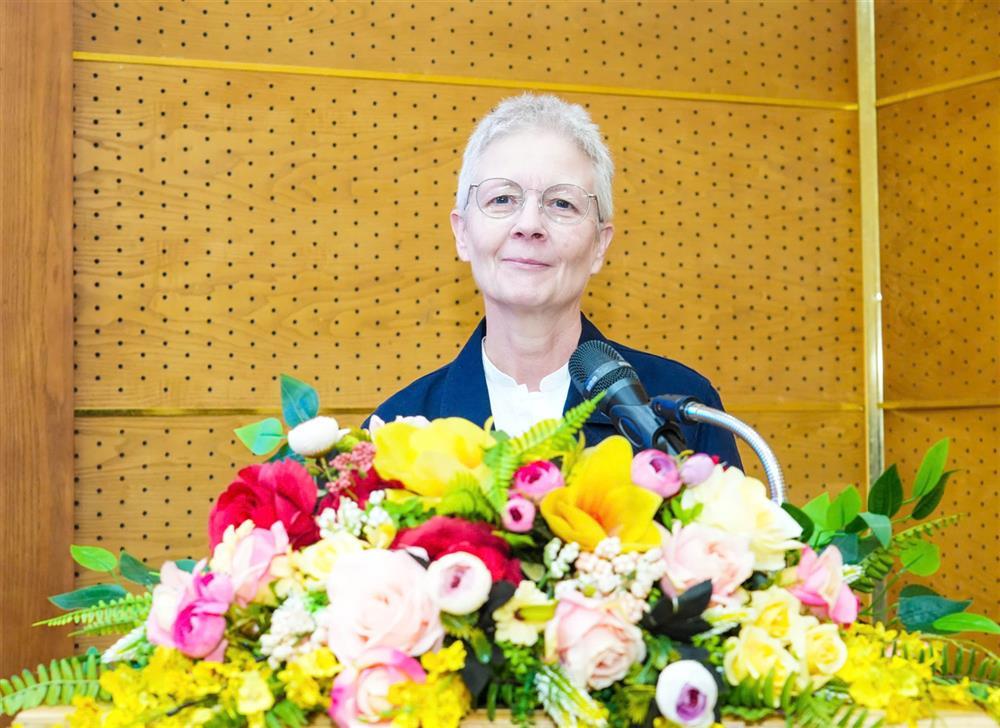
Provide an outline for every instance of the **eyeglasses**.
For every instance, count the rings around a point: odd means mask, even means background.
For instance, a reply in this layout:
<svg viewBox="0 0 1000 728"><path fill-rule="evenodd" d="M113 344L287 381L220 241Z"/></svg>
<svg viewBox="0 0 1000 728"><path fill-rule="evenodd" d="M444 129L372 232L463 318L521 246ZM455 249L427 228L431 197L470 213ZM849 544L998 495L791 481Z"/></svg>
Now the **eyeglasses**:
<svg viewBox="0 0 1000 728"><path fill-rule="evenodd" d="M539 209L548 219L561 224L578 224L588 215L592 199L596 206L598 221L601 221L599 206L595 195L574 184L565 183L551 186L540 193L538 200ZM470 185L470 197L474 191L477 206L484 214L493 218L506 218L520 211L524 207L527 191L514 181L503 178L489 178L477 184Z"/></svg>

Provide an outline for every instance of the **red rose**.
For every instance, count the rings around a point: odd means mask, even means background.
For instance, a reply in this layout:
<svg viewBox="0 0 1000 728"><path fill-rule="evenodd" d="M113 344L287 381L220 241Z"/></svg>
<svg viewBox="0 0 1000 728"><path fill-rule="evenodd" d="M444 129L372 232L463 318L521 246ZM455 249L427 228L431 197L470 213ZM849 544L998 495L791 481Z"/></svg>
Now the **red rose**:
<svg viewBox="0 0 1000 728"><path fill-rule="evenodd" d="M467 552L480 558L488 568L494 581L506 580L518 585L522 576L519 560L510 557L510 545L503 539L493 534L491 525L480 522L471 522L458 518L435 516L420 526L401 530L394 541L392 548L420 547L426 550L431 561L455 552Z"/></svg>
<svg viewBox="0 0 1000 728"><path fill-rule="evenodd" d="M213 549L221 540L228 525L238 527L248 518L258 527L266 529L279 520L285 527L292 546L300 549L319 540L319 529L313 516L319 492L314 480L303 466L293 459L279 461L252 465L240 471L237 477L220 496L209 517L209 538Z"/></svg>
<svg viewBox="0 0 1000 728"><path fill-rule="evenodd" d="M322 513L326 508L338 509L342 497L348 493L353 494L361 507L365 507L372 493L379 490L390 489L398 489L403 487L399 481L391 481L383 480L376 472L373 467L363 475L358 470L351 470L346 474L350 484L347 489L329 493L321 500L315 512Z"/></svg>

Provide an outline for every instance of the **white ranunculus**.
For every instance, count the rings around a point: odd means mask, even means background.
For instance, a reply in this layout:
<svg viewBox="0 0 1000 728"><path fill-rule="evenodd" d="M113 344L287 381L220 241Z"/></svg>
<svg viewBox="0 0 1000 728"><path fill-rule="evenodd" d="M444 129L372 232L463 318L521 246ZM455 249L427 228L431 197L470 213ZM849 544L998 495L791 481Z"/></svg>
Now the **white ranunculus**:
<svg viewBox="0 0 1000 728"><path fill-rule="evenodd" d="M705 666L694 660L682 660L668 665L661 671L657 683L655 697L658 709L665 718L675 724L691 728L704 728L714 723L714 710L718 695L718 686L714 678Z"/></svg>
<svg viewBox="0 0 1000 728"><path fill-rule="evenodd" d="M695 522L728 532L748 536L755 559L754 566L755 570L774 571L785 567L785 551L802 548L803 544L796 540L801 534L801 528L789 514L768 498L766 487L761 481L746 476L740 469L717 466L711 476L697 487L684 490L681 497L684 508L691 508L700 502L702 509Z"/></svg>
<svg viewBox="0 0 1000 728"><path fill-rule="evenodd" d="M311 458L319 457L330 451L350 430L339 428L339 424L335 418L324 416L318 416L298 425L288 433L288 445L296 453L304 457Z"/></svg>
<svg viewBox="0 0 1000 728"><path fill-rule="evenodd" d="M428 574L432 593L442 611L456 615L469 614L479 609L488 599L493 582L490 571L483 561L475 555L464 552L456 552L443 556L429 565Z"/></svg>

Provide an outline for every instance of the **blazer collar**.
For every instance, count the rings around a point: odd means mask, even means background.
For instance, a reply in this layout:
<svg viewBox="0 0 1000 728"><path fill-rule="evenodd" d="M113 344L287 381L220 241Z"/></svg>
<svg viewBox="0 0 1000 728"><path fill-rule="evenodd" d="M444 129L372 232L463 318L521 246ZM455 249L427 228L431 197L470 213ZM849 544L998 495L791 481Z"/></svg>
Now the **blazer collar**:
<svg viewBox="0 0 1000 728"><path fill-rule="evenodd" d="M486 322L484 317L449 368L444 384L439 417L462 417L481 425L491 416L491 410L482 359L482 340L486 333ZM581 332L579 343L590 340L606 340L599 330L581 313ZM570 385L563 412L583 402L582 398L575 386ZM595 411L587 423L610 426L610 421L601 411Z"/></svg>

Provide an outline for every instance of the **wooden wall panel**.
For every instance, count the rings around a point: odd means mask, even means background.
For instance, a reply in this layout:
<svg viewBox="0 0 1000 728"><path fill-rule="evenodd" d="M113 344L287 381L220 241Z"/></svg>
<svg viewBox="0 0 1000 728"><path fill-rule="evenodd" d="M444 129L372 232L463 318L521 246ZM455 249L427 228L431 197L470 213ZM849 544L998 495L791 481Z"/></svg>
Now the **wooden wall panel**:
<svg viewBox="0 0 1000 728"><path fill-rule="evenodd" d="M478 0L458 2L423 0L416 2L237 2L138 0L115 4L99 0L76 0L75 48L81 51L327 67L352 70L443 75L779 97L851 101L855 100L854 8L850 1L730 3L557 2L528 4Z"/></svg>
<svg viewBox="0 0 1000 728"><path fill-rule="evenodd" d="M935 0L931 2L914 2L907 0L880 0L876 5L876 37L878 94L880 98L943 84L950 83L992 72L1000 72L1000 54L997 47L1000 34L1000 4L992 0Z"/></svg>
<svg viewBox="0 0 1000 728"><path fill-rule="evenodd" d="M0 3L0 384L0 417L3 423L0 460L4 465L0 533L0 671L4 677L68 651L65 631L30 629L45 606L46 596L72 589L72 569L68 554L73 519L71 226L72 222L71 161L72 6L69 2L38 3L12 0Z"/></svg>
<svg viewBox="0 0 1000 728"><path fill-rule="evenodd" d="M447 222L461 150L472 121L507 93L493 89L472 94L447 86L407 86L251 73L78 63L76 99L76 301L77 401L79 407L256 406L268 384L285 370L314 382L330 407L370 408L411 379L448 361L480 315L480 302L467 268L457 260ZM716 381L729 401L755 407L786 401L861 402L858 218L853 116L840 112L581 96L605 131L617 159L617 234L607 268L591 285L585 308L612 337L686 361Z"/></svg>

